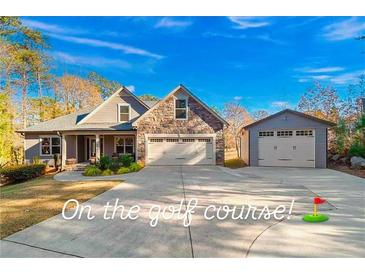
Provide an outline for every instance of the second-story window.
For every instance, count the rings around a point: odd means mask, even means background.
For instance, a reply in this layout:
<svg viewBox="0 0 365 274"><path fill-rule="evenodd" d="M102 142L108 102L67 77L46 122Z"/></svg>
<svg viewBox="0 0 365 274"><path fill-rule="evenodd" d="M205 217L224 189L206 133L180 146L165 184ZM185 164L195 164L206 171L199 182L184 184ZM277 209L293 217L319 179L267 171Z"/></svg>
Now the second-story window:
<svg viewBox="0 0 365 274"><path fill-rule="evenodd" d="M119 122L126 122L130 121L130 105L128 104L119 104L118 107L118 116Z"/></svg>
<svg viewBox="0 0 365 274"><path fill-rule="evenodd" d="M187 99L176 99L175 102L175 119L179 119L183 120L187 119Z"/></svg>

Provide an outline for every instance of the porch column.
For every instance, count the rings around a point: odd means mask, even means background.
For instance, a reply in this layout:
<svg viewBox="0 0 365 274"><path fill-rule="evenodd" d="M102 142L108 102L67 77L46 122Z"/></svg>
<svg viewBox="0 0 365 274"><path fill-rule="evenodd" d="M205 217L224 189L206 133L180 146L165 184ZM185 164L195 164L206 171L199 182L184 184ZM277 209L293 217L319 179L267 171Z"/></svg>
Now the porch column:
<svg viewBox="0 0 365 274"><path fill-rule="evenodd" d="M98 134L94 135L96 136L96 161L98 161L99 160L101 155L100 148L100 135Z"/></svg>
<svg viewBox="0 0 365 274"><path fill-rule="evenodd" d="M67 150L66 143L66 135L62 134L62 142L61 146L62 150L61 155L61 168L63 169L66 165Z"/></svg>

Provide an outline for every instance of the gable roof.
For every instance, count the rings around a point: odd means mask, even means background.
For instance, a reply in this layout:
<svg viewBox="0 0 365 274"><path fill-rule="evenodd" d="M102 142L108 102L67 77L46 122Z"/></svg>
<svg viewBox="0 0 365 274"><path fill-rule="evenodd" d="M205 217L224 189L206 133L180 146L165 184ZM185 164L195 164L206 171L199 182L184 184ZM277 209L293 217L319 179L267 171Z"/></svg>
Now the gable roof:
<svg viewBox="0 0 365 274"><path fill-rule="evenodd" d="M247 129L258 124L268 120L270 120L284 113L290 113L308 119L324 124L325 124L331 127L336 125L337 124L330 121L318 118L311 115L306 114L301 112L289 109L285 109L276 113L254 122L250 124L243 127L243 129Z"/></svg>
<svg viewBox="0 0 365 274"><path fill-rule="evenodd" d="M103 102L98 106L91 112L84 117L84 118L80 120L77 124L84 124L90 117L94 115L105 105L113 98L120 94L122 91L127 93L133 97L134 98L141 104L146 108L146 110L150 109L150 108L145 102L140 99L126 88L127 87L122 86L122 87L113 93L108 99Z"/></svg>
<svg viewBox="0 0 365 274"><path fill-rule="evenodd" d="M18 130L18 132L32 132L53 131L58 131L66 129L73 127L86 116L94 109L94 108L95 107L87 109L81 110L77 112L66 115L61 116L47 121L41 122L35 125L31 126L28 127L24 129Z"/></svg>
<svg viewBox="0 0 365 274"><path fill-rule="evenodd" d="M221 117L214 111L197 97L185 87L181 84L178 85L180 86L178 86L174 89L167 95L161 100L159 101L147 111L135 120L132 124L132 125L136 125L141 118L147 115L152 111L159 106L160 103L165 101L172 95L181 89L193 98L209 112L224 124L228 126L228 122L226 121Z"/></svg>

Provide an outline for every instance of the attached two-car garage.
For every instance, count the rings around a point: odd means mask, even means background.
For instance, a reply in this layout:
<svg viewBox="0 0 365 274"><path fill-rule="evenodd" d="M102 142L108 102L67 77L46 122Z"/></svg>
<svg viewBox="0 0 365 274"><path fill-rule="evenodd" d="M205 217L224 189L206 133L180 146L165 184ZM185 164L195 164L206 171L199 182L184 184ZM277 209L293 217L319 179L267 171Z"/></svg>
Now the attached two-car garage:
<svg viewBox="0 0 365 274"><path fill-rule="evenodd" d="M148 165L215 165L215 138L212 136L197 135L191 134L193 135L183 135L185 136L171 135L147 136L146 156Z"/></svg>
<svg viewBox="0 0 365 274"><path fill-rule="evenodd" d="M292 110L287 109L243 127L240 138L241 142L240 151L241 158L247 163L252 166L294 167L304 167L327 168L327 129L335 125L334 123Z"/></svg>

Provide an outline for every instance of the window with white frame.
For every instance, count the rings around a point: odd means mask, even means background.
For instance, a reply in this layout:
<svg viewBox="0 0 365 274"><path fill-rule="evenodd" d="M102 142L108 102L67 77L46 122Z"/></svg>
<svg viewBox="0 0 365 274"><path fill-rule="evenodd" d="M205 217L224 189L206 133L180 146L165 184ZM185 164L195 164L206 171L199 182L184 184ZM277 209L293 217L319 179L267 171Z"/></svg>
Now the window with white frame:
<svg viewBox="0 0 365 274"><path fill-rule="evenodd" d="M115 152L118 154L133 154L134 152L134 138L132 137L115 137Z"/></svg>
<svg viewBox="0 0 365 274"><path fill-rule="evenodd" d="M175 99L175 119L179 119L183 120L187 119L187 99Z"/></svg>
<svg viewBox="0 0 365 274"><path fill-rule="evenodd" d="M60 137L56 136L45 136L40 138L40 154L43 155L50 155L59 154L61 151L61 142Z"/></svg>
<svg viewBox="0 0 365 274"><path fill-rule="evenodd" d="M121 122L129 122L130 120L130 105L128 104L118 104L118 121Z"/></svg>

